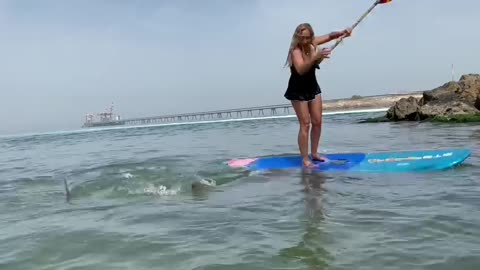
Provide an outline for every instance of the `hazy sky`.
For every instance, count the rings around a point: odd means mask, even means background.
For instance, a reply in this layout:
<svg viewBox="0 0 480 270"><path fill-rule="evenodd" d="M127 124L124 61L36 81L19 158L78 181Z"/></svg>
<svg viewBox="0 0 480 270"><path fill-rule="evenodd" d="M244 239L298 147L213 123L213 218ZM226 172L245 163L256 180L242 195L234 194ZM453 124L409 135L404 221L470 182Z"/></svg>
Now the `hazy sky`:
<svg viewBox="0 0 480 270"><path fill-rule="evenodd" d="M116 111L124 118L262 105L287 103L283 96L290 71L283 66L293 31L297 24L310 21L318 35L350 26L372 4L373 0L215 0L166 1L36 0L0 0L0 133L17 133L80 128L86 113L103 111L114 101ZM317 74L325 99L403 91L430 89L451 79L451 63L455 68L456 80L463 73L480 73L479 49L480 37L478 33L480 2L475 0L452 1L434 0L393 0L390 4L378 6L358 27L352 37L339 46Z"/></svg>

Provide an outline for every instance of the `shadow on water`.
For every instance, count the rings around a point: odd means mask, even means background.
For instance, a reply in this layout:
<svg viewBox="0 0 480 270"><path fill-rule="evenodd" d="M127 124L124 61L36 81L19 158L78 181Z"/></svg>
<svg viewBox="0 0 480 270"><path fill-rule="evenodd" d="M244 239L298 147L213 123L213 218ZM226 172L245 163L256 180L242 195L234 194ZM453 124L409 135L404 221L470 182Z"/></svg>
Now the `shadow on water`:
<svg viewBox="0 0 480 270"><path fill-rule="evenodd" d="M184 160L176 158L157 158L138 162L123 162L82 169L70 173L61 183L65 193L66 202L79 201L84 199L93 200L151 200L151 198L167 198L203 200L207 199L210 193L220 191L220 187L236 181L247 176L248 172L231 170L225 166L219 166L217 162L213 164L208 163L203 165L200 170L184 166Z"/></svg>
<svg viewBox="0 0 480 270"><path fill-rule="evenodd" d="M327 269L331 260L333 260L333 256L328 251L325 247L328 243L328 236L324 229L325 214L323 202L323 196L326 190L324 185L329 178L322 172L306 170L301 170L301 184L303 185L305 209L303 217L300 221L304 228L304 232L301 241L295 246L283 249L279 253L279 257L303 263L311 270Z"/></svg>

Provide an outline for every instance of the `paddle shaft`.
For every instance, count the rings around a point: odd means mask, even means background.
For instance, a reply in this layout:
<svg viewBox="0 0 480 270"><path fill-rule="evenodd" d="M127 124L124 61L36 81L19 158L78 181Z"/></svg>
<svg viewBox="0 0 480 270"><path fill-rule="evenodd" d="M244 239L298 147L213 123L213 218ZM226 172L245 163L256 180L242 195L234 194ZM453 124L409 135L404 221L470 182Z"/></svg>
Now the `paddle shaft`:
<svg viewBox="0 0 480 270"><path fill-rule="evenodd" d="M380 2L381 1L377 0L360 18L352 25L352 30L370 13ZM329 49L333 50L336 47L343 41L343 37L341 38L335 42L335 44Z"/></svg>

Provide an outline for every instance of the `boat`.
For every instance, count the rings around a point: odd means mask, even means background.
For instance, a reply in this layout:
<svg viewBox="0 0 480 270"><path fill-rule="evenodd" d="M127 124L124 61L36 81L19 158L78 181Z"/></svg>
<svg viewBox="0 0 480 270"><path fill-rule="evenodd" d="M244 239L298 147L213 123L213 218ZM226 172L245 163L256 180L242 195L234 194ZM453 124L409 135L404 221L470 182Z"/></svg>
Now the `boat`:
<svg viewBox="0 0 480 270"><path fill-rule="evenodd" d="M107 109L103 112L97 113L96 114L92 113L87 113L85 116L85 120L83 126L82 124L82 128L100 127L105 126L112 126L125 125L125 121L122 120L121 117L113 112L113 102L109 109ZM98 115L98 119L94 117Z"/></svg>

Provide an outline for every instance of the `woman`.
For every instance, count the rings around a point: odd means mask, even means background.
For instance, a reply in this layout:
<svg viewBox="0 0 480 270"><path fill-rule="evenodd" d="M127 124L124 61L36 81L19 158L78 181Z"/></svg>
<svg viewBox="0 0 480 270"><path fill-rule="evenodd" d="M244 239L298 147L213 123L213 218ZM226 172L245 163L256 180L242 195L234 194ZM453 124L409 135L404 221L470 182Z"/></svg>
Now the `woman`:
<svg viewBox="0 0 480 270"><path fill-rule="evenodd" d="M297 26L293 35L288 55L287 62L290 67L291 75L288 83L288 87L284 95L286 99L290 100L295 111L300 126L298 136L298 144L302 160L303 166L310 168L315 166L309 158L308 153L308 137L311 125L312 129L310 134L311 144L311 156L312 160L325 161L325 159L319 155L317 151L320 139L322 120L322 105L321 90L316 79L315 70L323 59L329 58L330 50L328 49L317 50L317 46L338 38L350 36L351 32L350 28L320 36L314 36L314 32L310 24L304 23Z"/></svg>

